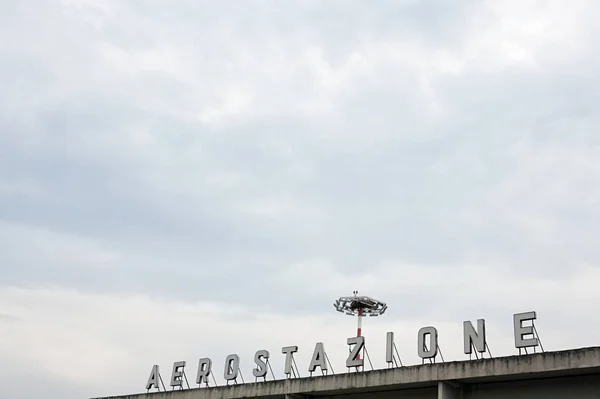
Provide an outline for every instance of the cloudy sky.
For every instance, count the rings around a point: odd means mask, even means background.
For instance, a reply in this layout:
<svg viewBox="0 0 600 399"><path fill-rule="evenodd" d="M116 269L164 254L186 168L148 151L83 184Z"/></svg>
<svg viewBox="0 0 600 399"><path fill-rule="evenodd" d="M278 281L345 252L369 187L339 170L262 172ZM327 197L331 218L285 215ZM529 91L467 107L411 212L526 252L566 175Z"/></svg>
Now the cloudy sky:
<svg viewBox="0 0 600 399"><path fill-rule="evenodd" d="M385 367L385 332L394 331L404 364L419 364L415 342L420 326L436 325L445 360L462 360L462 321L485 318L493 356L513 355L512 314L536 309L541 337L546 351L600 345L600 245L600 52L600 1L466 0L326 1L0 0L0 397L15 399L74 399L142 392L153 364L159 364L166 380L173 361L186 360L193 380L198 358L211 356L220 384L225 356L238 352L245 381L251 380L254 351L268 348L278 377L283 367L282 345L299 345L298 364L304 376L315 342L323 341L337 373L343 371L347 338L353 334L356 320L333 311L332 301L355 290L388 302L385 316L365 320L364 331L375 367Z"/></svg>

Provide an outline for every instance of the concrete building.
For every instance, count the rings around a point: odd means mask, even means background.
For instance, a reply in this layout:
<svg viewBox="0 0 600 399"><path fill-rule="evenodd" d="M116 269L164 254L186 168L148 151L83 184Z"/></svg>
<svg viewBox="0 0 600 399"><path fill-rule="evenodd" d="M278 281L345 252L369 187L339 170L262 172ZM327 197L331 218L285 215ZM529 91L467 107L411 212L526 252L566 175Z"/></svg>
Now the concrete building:
<svg viewBox="0 0 600 399"><path fill-rule="evenodd" d="M516 399L600 399L600 346L580 349L488 359L431 364L307 378L289 379L207 388L203 388L111 397L111 399L232 399L245 398L268 399L295 399L316 397L322 399L497 399L505 398Z"/></svg>

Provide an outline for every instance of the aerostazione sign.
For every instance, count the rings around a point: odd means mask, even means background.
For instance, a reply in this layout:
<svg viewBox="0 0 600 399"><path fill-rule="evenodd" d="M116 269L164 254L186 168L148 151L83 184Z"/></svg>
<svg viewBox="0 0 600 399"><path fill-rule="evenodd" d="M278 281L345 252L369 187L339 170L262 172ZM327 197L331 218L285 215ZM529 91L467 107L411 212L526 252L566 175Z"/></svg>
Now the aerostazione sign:
<svg viewBox="0 0 600 399"><path fill-rule="evenodd" d="M521 349L540 346L534 324L537 317L535 311L513 314L514 345L521 353ZM489 352L486 337L485 320L479 318L476 329L470 321L463 322L463 341L464 353L471 355L475 351L482 354ZM431 325L420 329L417 335L417 353L421 359L435 359L439 352L437 329ZM349 352L346 362L346 367L359 369L364 366L364 356L360 356L365 347L365 337L360 336L347 338ZM307 370L311 374L319 368L323 374L328 373L328 361L323 342L317 342ZM263 378L265 382L269 365L270 351L262 349L257 351L254 356L254 362L256 366L252 371L252 375L256 378ZM201 385L209 386L209 376L215 381L213 373L213 364L211 358L201 358L198 362L195 383ZM226 382L237 381L240 371L240 357L236 354L230 354L225 358L223 376ZM173 364L169 384L174 389L184 389L184 381L189 385L185 371L186 361L178 361ZM288 379L298 376L297 369L294 370L295 361L293 357L298 350L298 346L287 346L280 349L285 358L284 373ZM388 331L386 343L386 361L389 367L398 367L395 354L394 333ZM154 388L160 390L160 385L166 390L157 364L152 369L146 385L147 391Z"/></svg>

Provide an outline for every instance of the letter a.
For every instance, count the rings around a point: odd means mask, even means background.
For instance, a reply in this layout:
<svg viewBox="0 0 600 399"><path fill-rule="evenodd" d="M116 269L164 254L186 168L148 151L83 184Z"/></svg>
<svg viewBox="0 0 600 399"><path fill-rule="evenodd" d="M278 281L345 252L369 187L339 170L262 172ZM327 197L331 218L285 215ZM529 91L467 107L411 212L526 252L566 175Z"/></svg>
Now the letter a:
<svg viewBox="0 0 600 399"><path fill-rule="evenodd" d="M152 370L146 385L146 389L149 390L153 387L157 388L160 391L159 383L158 382L160 377L159 370L159 366L155 364L152 368Z"/></svg>
<svg viewBox="0 0 600 399"><path fill-rule="evenodd" d="M327 371L327 366L325 356L324 344L320 342L316 344L310 364L308 370L311 373L315 371L317 367L320 367L322 371Z"/></svg>

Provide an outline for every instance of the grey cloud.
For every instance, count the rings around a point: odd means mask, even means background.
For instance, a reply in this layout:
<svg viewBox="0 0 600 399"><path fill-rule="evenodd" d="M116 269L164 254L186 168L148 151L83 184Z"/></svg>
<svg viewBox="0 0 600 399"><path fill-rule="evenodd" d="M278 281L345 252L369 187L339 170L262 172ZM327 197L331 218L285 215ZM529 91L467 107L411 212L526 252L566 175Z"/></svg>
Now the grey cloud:
<svg viewBox="0 0 600 399"><path fill-rule="evenodd" d="M19 318L10 314L0 313L0 321L11 322L17 321L20 320Z"/></svg>

